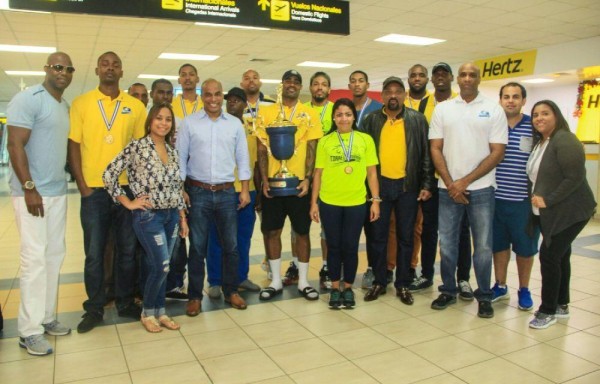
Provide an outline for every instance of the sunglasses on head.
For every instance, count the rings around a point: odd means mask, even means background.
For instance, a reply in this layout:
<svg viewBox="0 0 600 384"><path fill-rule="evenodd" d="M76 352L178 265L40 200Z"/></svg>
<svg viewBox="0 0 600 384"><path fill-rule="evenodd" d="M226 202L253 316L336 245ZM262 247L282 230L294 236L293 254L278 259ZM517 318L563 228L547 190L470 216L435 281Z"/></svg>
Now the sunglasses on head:
<svg viewBox="0 0 600 384"><path fill-rule="evenodd" d="M66 66L58 64L53 65L47 64L46 67L48 67L59 73L61 73L66 70L66 72L70 74L74 72L75 70L76 69L72 66Z"/></svg>

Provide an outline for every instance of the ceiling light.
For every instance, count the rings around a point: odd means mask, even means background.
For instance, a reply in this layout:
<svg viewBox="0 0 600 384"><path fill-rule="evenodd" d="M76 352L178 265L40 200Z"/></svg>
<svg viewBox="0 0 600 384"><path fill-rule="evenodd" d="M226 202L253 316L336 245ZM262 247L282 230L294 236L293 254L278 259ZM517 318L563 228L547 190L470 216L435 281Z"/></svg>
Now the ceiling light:
<svg viewBox="0 0 600 384"><path fill-rule="evenodd" d="M12 76L44 76L47 74L43 71L20 71L16 70L14 71L9 70L5 71L6 74Z"/></svg>
<svg viewBox="0 0 600 384"><path fill-rule="evenodd" d="M31 46L13 45L0 45L0 51L13 52L39 53L52 53L56 52L56 47Z"/></svg>
<svg viewBox="0 0 600 384"><path fill-rule="evenodd" d="M169 75L164 75L146 74L141 74L137 77L143 79L160 79L175 80L179 79L179 76Z"/></svg>
<svg viewBox="0 0 600 384"><path fill-rule="evenodd" d="M162 53L159 57L159 59L165 59L182 60L205 61L213 61L219 58L219 56L213 55L188 54L172 53Z"/></svg>
<svg viewBox="0 0 600 384"><path fill-rule="evenodd" d="M535 79L524 80L521 82L525 83L534 84L538 84L554 82L554 79L540 78L533 78Z"/></svg>
<svg viewBox="0 0 600 384"><path fill-rule="evenodd" d="M261 83L266 84L278 84L282 82L281 80L275 79L260 79Z"/></svg>
<svg viewBox="0 0 600 384"><path fill-rule="evenodd" d="M202 26L214 27L229 28L241 29L258 30L266 30L266 31L270 30L270 28L258 27L235 25L213 23L195 22L195 25Z"/></svg>
<svg viewBox="0 0 600 384"><path fill-rule="evenodd" d="M320 62L306 61L298 64L296 65L301 66L310 67L331 68L344 68L350 66L350 64L340 63L324 62Z"/></svg>
<svg viewBox="0 0 600 384"><path fill-rule="evenodd" d="M415 36L396 34L389 34L376 39L374 41L393 43L411 45L431 45L447 41L445 40L425 37Z"/></svg>

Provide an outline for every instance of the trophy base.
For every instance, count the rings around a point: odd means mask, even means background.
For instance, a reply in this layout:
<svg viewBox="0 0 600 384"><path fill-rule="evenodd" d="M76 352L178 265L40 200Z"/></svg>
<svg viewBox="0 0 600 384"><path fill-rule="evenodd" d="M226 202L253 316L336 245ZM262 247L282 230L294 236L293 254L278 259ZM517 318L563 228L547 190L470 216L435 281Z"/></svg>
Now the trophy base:
<svg viewBox="0 0 600 384"><path fill-rule="evenodd" d="M287 196L293 196L298 195L299 191L300 190L296 189L299 184L299 180L297 177L281 178L274 177L268 179L270 189L269 194L276 197Z"/></svg>

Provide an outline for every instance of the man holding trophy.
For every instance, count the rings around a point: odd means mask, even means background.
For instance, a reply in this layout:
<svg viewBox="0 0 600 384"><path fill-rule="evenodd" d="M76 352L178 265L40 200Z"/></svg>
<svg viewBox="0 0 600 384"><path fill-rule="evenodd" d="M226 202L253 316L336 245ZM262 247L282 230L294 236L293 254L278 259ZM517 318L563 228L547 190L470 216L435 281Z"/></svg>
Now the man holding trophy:
<svg viewBox="0 0 600 384"><path fill-rule="evenodd" d="M260 292L259 300L270 300L282 292L283 284L281 277L281 235L286 216L290 218L292 227L297 235L297 247L299 263L298 292L308 300L316 300L319 296L318 292L308 284L308 266L311 248L309 234L311 221L309 216L310 202L310 186L314 167L317 140L323 135L319 117L311 108L304 105L298 100L302 85L302 77L296 70L289 70L284 73L278 93L277 103L261 109L255 125L258 142L258 162L262 180L263 208L261 227L263 234L266 252L273 277L270 285Z"/></svg>

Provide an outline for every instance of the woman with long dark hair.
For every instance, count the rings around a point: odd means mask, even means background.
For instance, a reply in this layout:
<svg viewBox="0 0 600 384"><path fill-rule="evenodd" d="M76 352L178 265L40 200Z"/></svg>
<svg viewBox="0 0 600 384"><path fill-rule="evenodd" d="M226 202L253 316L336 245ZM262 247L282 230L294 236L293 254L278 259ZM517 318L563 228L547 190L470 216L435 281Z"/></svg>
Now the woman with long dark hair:
<svg viewBox="0 0 600 384"><path fill-rule="evenodd" d="M590 187L586 179L585 158L583 145L570 130L568 124L557 105L548 99L536 103L533 107L531 115L534 129L534 148L528 161L527 170L530 180L532 208L535 222L539 223L543 239L540 249L540 257L542 280L542 302L529 326L535 329L544 329L556 323L557 318L569 318L569 302L570 266L571 244L593 215L596 204Z"/></svg>
<svg viewBox="0 0 600 384"><path fill-rule="evenodd" d="M330 277L332 281L332 289L330 294L329 307L336 310L341 307L350 308L355 307L355 299L352 289L358 265L358 249L360 234L368 209L371 222L379 218L379 188L376 169L378 159L373 139L367 134L357 131L357 113L352 100L342 98L335 102L332 111L332 127L328 134L318 141L310 211L311 219L317 223L322 219L328 250L328 262ZM370 210L367 204L367 193L365 181L366 179L372 196ZM342 263L344 271L344 282L340 283Z"/></svg>
<svg viewBox="0 0 600 384"><path fill-rule="evenodd" d="M145 125L147 134L141 139L132 141L107 167L103 175L105 186L114 200L132 211L134 230L146 253L148 272L145 284L143 308L141 321L146 330L153 333L162 331L162 327L175 331L181 327L167 315L165 309L165 290L170 258L178 232L184 237L189 233L185 215L185 205L183 195L183 184L180 176L178 154L171 144L175 128L174 112L169 104L163 103L151 107ZM134 201L128 198L119 184L119 175L126 169L130 187L135 197Z"/></svg>

